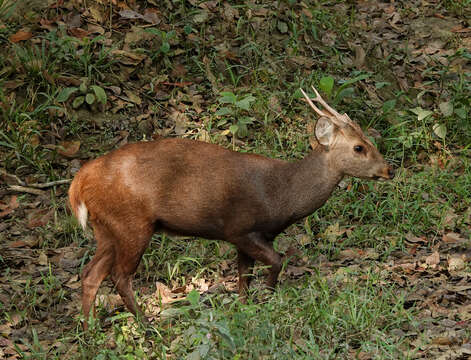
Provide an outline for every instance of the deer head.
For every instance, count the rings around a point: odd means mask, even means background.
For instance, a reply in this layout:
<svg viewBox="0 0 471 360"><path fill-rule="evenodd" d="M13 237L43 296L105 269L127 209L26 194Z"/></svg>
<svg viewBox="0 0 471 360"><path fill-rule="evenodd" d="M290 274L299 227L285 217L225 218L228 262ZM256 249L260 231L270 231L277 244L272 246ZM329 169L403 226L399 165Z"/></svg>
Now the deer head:
<svg viewBox="0 0 471 360"><path fill-rule="evenodd" d="M315 127L315 136L317 141L323 148L327 154L331 166L345 175L370 179L392 179L394 176L394 170L384 159L375 146L363 132L359 125L352 121L348 115L339 113L325 102L316 89L312 87L316 97L312 99L301 89L300 89L306 100L313 110L320 116ZM322 110L313 103L314 101L323 106Z"/></svg>

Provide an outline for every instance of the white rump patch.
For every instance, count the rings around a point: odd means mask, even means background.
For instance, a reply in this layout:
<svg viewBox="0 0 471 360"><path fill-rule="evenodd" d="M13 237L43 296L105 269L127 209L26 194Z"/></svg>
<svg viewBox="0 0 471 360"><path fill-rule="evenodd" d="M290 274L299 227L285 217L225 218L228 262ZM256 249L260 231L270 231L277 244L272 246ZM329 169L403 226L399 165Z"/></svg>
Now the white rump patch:
<svg viewBox="0 0 471 360"><path fill-rule="evenodd" d="M87 222L88 212L88 211L85 204L84 203L80 203L78 207L77 214L77 218L80 224L84 230L85 230Z"/></svg>

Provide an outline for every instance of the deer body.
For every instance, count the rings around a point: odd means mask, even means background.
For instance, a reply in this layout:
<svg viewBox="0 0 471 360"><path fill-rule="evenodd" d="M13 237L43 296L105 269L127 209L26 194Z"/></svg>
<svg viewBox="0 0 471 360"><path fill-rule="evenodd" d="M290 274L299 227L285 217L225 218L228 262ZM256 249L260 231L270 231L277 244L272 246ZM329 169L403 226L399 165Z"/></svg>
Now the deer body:
<svg viewBox="0 0 471 360"><path fill-rule="evenodd" d="M140 312L132 291L132 277L154 232L159 231L229 241L238 248L239 294L244 298L250 279L247 275L255 260L270 266L267 282L267 287L274 288L281 266L281 257L272 247L273 239L288 226L313 212L324 204L344 175L372 178L392 178L392 170L369 140L353 126L336 127L321 118L316 127L316 136L319 143L303 160L291 162L272 159L257 155L234 152L213 144L185 139L164 139L127 145L84 165L77 174L69 190L70 207L84 227L88 218L93 228L97 244L96 254L82 272L82 302L84 314L87 318L101 282L110 275L129 310L135 314ZM361 145L363 153L351 149Z"/></svg>

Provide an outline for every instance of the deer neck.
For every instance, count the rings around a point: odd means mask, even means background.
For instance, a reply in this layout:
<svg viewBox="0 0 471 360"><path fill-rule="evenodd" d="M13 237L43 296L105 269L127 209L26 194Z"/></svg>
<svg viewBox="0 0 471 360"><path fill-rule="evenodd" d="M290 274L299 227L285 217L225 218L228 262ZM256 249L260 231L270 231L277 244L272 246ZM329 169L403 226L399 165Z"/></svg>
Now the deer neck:
<svg viewBox="0 0 471 360"><path fill-rule="evenodd" d="M303 159L292 163L287 164L289 180L289 190L285 193L290 197L285 199L286 203L294 221L309 215L324 204L343 177L343 173L332 166L328 151L319 146Z"/></svg>

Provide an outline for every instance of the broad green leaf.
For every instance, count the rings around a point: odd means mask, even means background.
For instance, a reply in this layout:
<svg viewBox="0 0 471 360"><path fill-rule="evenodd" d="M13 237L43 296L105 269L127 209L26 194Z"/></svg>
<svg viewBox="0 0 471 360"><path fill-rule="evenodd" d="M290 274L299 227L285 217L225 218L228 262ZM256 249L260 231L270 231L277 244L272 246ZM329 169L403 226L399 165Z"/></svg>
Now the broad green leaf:
<svg viewBox="0 0 471 360"><path fill-rule="evenodd" d="M187 24L188 25L185 25L183 29L184 29L185 34L188 35L192 32L193 29L192 29L191 25Z"/></svg>
<svg viewBox="0 0 471 360"><path fill-rule="evenodd" d="M201 358L200 352L199 351L197 347L196 350L195 350L187 355L186 354L185 360L200 360Z"/></svg>
<svg viewBox="0 0 471 360"><path fill-rule="evenodd" d="M228 103L235 104L237 100L236 96L234 93L230 92L221 92L221 97L217 100L221 103Z"/></svg>
<svg viewBox="0 0 471 360"><path fill-rule="evenodd" d="M221 116L228 115L233 113L233 110L231 108L227 107L223 107L217 110L215 114L217 116Z"/></svg>
<svg viewBox="0 0 471 360"><path fill-rule="evenodd" d="M282 33L284 34L288 32L288 26L285 22L281 21L278 21L277 26L278 30Z"/></svg>
<svg viewBox="0 0 471 360"><path fill-rule="evenodd" d="M239 122L237 125L238 126L237 135L242 138L247 136L248 134L248 130L246 125L242 123Z"/></svg>
<svg viewBox="0 0 471 360"><path fill-rule="evenodd" d="M198 345L197 349L201 357L205 358L207 355L210 349L209 344L203 344L205 343Z"/></svg>
<svg viewBox="0 0 471 360"><path fill-rule="evenodd" d="M146 28L148 29L144 29L144 31L160 37L162 37L162 31L158 29L154 28Z"/></svg>
<svg viewBox="0 0 471 360"><path fill-rule="evenodd" d="M254 122L254 118L252 117L244 116L239 119L238 123L246 125L248 124L252 124Z"/></svg>
<svg viewBox="0 0 471 360"><path fill-rule="evenodd" d="M458 115L462 120L466 119L467 115L467 111L465 107L463 105L463 107L455 109L454 111L456 115Z"/></svg>
<svg viewBox="0 0 471 360"><path fill-rule="evenodd" d="M332 93L332 91L334 84L334 78L330 76L325 76L320 79L319 86L322 91L330 97Z"/></svg>
<svg viewBox="0 0 471 360"><path fill-rule="evenodd" d="M170 48L170 44L166 41L164 41L160 47L160 51L164 54L167 54L169 52Z"/></svg>
<svg viewBox="0 0 471 360"><path fill-rule="evenodd" d="M338 88L337 93L338 94L345 88L352 84L356 83L356 82L364 80L370 77L370 75L368 74L364 74L357 76L354 78L347 80L344 82L342 82L341 86Z"/></svg>
<svg viewBox="0 0 471 360"><path fill-rule="evenodd" d="M93 90L97 99L104 105L106 104L107 100L107 96L103 88L99 86L95 85L90 86Z"/></svg>
<svg viewBox="0 0 471 360"><path fill-rule="evenodd" d="M86 81L89 81L87 80L84 81L83 80L79 87L80 91L83 93L85 93L87 90L87 85Z"/></svg>
<svg viewBox="0 0 471 360"><path fill-rule="evenodd" d="M235 348L235 343L233 338L228 329L221 324L217 323L214 324L214 325L225 340L229 343L232 348Z"/></svg>
<svg viewBox="0 0 471 360"><path fill-rule="evenodd" d="M165 37L168 41L169 40L175 37L176 35L176 31L174 30L169 31L168 33L166 33Z"/></svg>
<svg viewBox="0 0 471 360"><path fill-rule="evenodd" d="M87 95L86 93L85 101L90 105L94 103L95 101L95 97L92 93L88 93Z"/></svg>
<svg viewBox="0 0 471 360"><path fill-rule="evenodd" d="M445 139L447 131L446 126L443 124L436 123L435 125L434 123L433 130L434 132L439 138L444 139Z"/></svg>
<svg viewBox="0 0 471 360"><path fill-rule="evenodd" d="M190 303L193 307L194 306L198 305L200 297L199 291L193 290L189 292L186 298Z"/></svg>
<svg viewBox="0 0 471 360"><path fill-rule="evenodd" d="M419 121L420 121L433 114L433 112L428 110L422 109L421 107L417 107L413 109L410 109L410 111L417 115Z"/></svg>
<svg viewBox="0 0 471 360"><path fill-rule="evenodd" d="M445 117L451 116L453 113L453 103L449 101L445 102L441 102L439 105L440 110Z"/></svg>
<svg viewBox="0 0 471 360"><path fill-rule="evenodd" d="M201 11L201 12L197 14L193 17L193 21L198 24L199 24L203 23L207 21L209 17L209 15L207 11Z"/></svg>
<svg viewBox="0 0 471 360"><path fill-rule="evenodd" d="M72 107L75 109L79 107L84 103L85 97L83 96L79 96L75 98L72 104Z"/></svg>
<svg viewBox="0 0 471 360"><path fill-rule="evenodd" d="M225 118L223 119L222 119L217 123L216 127L220 127L225 124L226 124L228 120Z"/></svg>
<svg viewBox="0 0 471 360"><path fill-rule="evenodd" d="M393 110L396 104L396 99L392 99L387 101L386 101L383 103L382 110L384 114L386 114Z"/></svg>
<svg viewBox="0 0 471 360"><path fill-rule="evenodd" d="M375 83L375 85L376 89L380 89L391 84L390 82L379 82Z"/></svg>
<svg viewBox="0 0 471 360"><path fill-rule="evenodd" d="M76 87L68 87L63 89L59 92L59 93L56 99L59 102L64 102L68 100L70 96L71 95L79 89Z"/></svg>
<svg viewBox="0 0 471 360"><path fill-rule="evenodd" d="M236 135L239 129L239 126L235 124L233 126L232 124L229 128L230 132L235 135L235 133Z"/></svg>
<svg viewBox="0 0 471 360"><path fill-rule="evenodd" d="M352 87L348 87L350 88L345 88L338 92L335 99L335 102L338 102L342 100L343 98L351 96L354 94L354 88Z"/></svg>
<svg viewBox="0 0 471 360"><path fill-rule="evenodd" d="M113 322L127 318L131 315L130 314L129 312L124 312L120 313L111 317L110 320L113 324Z"/></svg>
<svg viewBox="0 0 471 360"><path fill-rule="evenodd" d="M249 111L250 109L250 103L256 100L255 99L253 96L249 95L244 98L238 101L236 101L235 105L240 108Z"/></svg>
<svg viewBox="0 0 471 360"><path fill-rule="evenodd" d="M181 316L184 311L184 309L180 308L168 308L161 311L160 314L161 319L170 319L179 316Z"/></svg>

